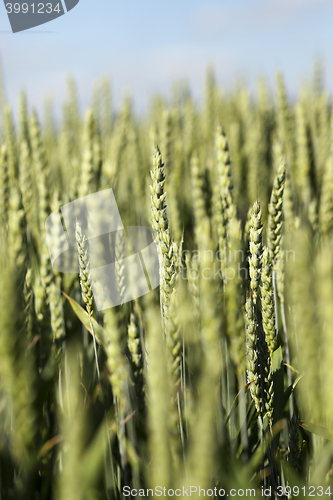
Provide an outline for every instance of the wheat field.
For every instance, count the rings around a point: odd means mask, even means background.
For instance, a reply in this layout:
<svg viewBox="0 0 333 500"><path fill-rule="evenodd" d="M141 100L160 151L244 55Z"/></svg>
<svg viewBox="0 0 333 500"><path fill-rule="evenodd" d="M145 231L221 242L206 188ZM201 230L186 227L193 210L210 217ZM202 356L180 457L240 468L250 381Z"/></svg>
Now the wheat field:
<svg viewBox="0 0 333 500"><path fill-rule="evenodd" d="M90 108L81 117L75 81L68 79L68 97L58 124L48 104L42 117L28 106L29 96L20 95L18 116L5 101L1 111L0 166L0 271L0 499L71 500L116 499L138 496L190 496L218 498L252 496L268 498L331 497L333 493L333 395L333 275L333 117L330 97L323 87L320 66L316 67L312 81L302 88L296 101L289 99L282 75L278 73L272 93L262 78L254 95L244 86L227 93L216 84L213 71L208 70L202 103L196 103L186 85L175 87L171 99L153 96L148 114L138 117L134 114L130 97L126 97L119 111L112 108L110 82L104 78L95 89ZM152 227L159 256L160 286L142 297L102 311L96 309L90 280L89 242L78 222L76 228L77 256L80 273L61 273L52 268L45 230L47 216L69 202L112 187L124 225ZM124 261L127 238L116 240L118 294L124 297Z"/></svg>

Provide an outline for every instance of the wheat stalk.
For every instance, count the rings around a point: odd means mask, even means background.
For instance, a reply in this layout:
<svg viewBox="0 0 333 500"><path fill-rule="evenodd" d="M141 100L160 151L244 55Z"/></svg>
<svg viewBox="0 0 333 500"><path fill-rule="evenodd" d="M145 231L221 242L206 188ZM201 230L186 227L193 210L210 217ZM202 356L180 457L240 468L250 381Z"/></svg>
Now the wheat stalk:
<svg viewBox="0 0 333 500"><path fill-rule="evenodd" d="M90 327L93 334L94 351L95 355L97 373L100 381L100 372L98 360L96 339L94 329L92 322L93 306L93 293L91 283L90 270L88 242L87 238L83 232L80 223L76 221L75 233L78 256L80 285L82 296L85 303L88 314Z"/></svg>

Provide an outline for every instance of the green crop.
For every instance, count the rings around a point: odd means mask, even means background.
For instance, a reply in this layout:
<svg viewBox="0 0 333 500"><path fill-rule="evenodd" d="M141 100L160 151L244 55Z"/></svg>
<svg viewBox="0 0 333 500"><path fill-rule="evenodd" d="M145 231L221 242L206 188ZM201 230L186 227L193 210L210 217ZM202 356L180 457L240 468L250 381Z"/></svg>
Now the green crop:
<svg viewBox="0 0 333 500"><path fill-rule="evenodd" d="M318 83L306 89L294 104L289 101L281 74L277 78L276 99L270 100L266 83L261 79L257 97L251 99L247 88L222 93L209 70L203 104L195 103L186 87L169 102L161 97L155 99L147 116L135 117L128 96L119 112L112 110L109 83L105 79L95 88L92 106L81 117L75 83L69 79L69 96L57 128L48 105L44 122L28 106L26 96L22 94L17 118L7 102L0 109L0 487L0 500L57 500L124 499L123 486L144 490L158 486L168 489L199 487L207 489L254 488L258 497L262 488L272 487L272 498L280 498L281 487L302 488L317 484L332 496L333 429L332 425L333 307L333 116L329 99ZM160 287L135 300L126 303L127 257L131 253L126 230L109 237L108 243L115 243L115 282L122 304L100 312L95 305L91 278L89 244L83 228L76 221L76 259L80 274L63 274L52 268L45 232L45 218L65 204L92 193L112 187L124 226L151 226L159 256Z"/></svg>

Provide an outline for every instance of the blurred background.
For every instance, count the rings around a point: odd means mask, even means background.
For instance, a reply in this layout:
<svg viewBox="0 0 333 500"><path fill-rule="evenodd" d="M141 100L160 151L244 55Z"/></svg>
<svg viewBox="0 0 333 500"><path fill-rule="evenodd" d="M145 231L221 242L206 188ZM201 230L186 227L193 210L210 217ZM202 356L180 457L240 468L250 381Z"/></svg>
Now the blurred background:
<svg viewBox="0 0 333 500"><path fill-rule="evenodd" d="M321 57L325 70L325 87L331 91L330 83L333 79L333 32L332 28L333 4L332 0L230 0L210 1L197 0L139 1L81 0L72 11L48 24L12 35L4 4L0 4L0 49L6 97L15 110L19 92L24 89L29 97L29 105L41 109L46 97L51 97L55 105L56 116L60 116L61 104L67 96L66 76L72 74L78 85L81 110L85 109L91 100L94 83L103 76L109 75L112 83L113 105L118 108L124 92L130 90L133 97L135 112L140 113L146 111L153 93L170 94L173 82L187 80L194 97L198 101L202 94L207 65L213 66L218 84L228 90L239 81L254 89L258 75L265 76L273 90L276 71L282 70L290 97L295 96L300 84L311 76L314 58Z"/></svg>
<svg viewBox="0 0 333 500"><path fill-rule="evenodd" d="M0 72L9 106L2 106L0 93L0 500L121 500L123 485L139 486L222 485L226 488L291 485L295 499L305 485L317 485L330 497L333 490L333 305L333 171L331 82L333 78L332 0L167 0L120 0L81 0L73 10L47 25L12 35L4 3L0 1ZM45 220L65 204L112 187L124 226L150 226L157 230L160 246L160 290L125 304L125 272L126 237L110 236L115 262L113 279L123 304L100 312L92 303L88 246L81 225L75 225L80 275L53 270L45 236ZM60 242L66 222L51 234ZM123 97L132 91L134 114L131 100ZM112 87L111 106L108 77Z"/></svg>

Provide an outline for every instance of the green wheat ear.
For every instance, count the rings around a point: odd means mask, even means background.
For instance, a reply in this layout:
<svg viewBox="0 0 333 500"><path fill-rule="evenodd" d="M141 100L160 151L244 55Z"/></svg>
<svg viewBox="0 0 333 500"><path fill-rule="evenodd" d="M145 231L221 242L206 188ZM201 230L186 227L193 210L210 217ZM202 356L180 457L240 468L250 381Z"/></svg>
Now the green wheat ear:
<svg viewBox="0 0 333 500"><path fill-rule="evenodd" d="M176 276L175 270L177 257L174 253L174 246L171 239L169 227L169 223L166 211L166 192L164 192L165 177L164 166L159 148L156 147L153 159L153 170L151 171L152 185L150 186L151 194L152 225L157 235L160 255L160 274L161 284L160 288L161 292L162 307L164 319L168 314L168 307Z"/></svg>
<svg viewBox="0 0 333 500"><path fill-rule="evenodd" d="M280 245L282 236L283 214L283 196L286 170L284 160L280 164L280 165L275 179L268 209L269 213L267 235L267 242L270 258L272 262L275 262L280 249Z"/></svg>
<svg viewBox="0 0 333 500"><path fill-rule="evenodd" d="M20 145L19 166L19 184L22 194L23 203L26 211L27 219L30 227L33 223L32 219L33 205L33 199L34 195L33 188L33 180L31 174L31 169L32 163L28 144L26 140L22 140Z"/></svg>
<svg viewBox="0 0 333 500"><path fill-rule="evenodd" d="M86 305L87 312L91 317L93 310L93 294L91 285L90 272L89 256L88 247L88 242L87 237L83 234L81 225L77 220L76 225L76 229L75 233L78 252L79 270L80 283L81 289L82 297Z"/></svg>
<svg viewBox="0 0 333 500"><path fill-rule="evenodd" d="M126 237L124 231L117 231L115 238L115 258L116 256L115 264L116 280L118 292L121 300L121 305L124 304L126 287L125 286L125 266L123 261L125 257Z"/></svg>
<svg viewBox="0 0 333 500"><path fill-rule="evenodd" d="M325 237L331 233L333 225L333 150L330 157L326 162L322 185L321 192L320 204L319 209L319 216L320 228L321 232Z"/></svg>
<svg viewBox="0 0 333 500"><path fill-rule="evenodd" d="M206 216L205 204L204 193L204 185L203 174L201 170L198 156L195 154L191 159L191 172L192 194L193 206L195 222L195 230L198 231L201 224L203 220Z"/></svg>
<svg viewBox="0 0 333 500"><path fill-rule="evenodd" d="M0 219L2 227L5 228L7 225L8 220L9 200L9 183L8 164L8 160L7 149L5 145L0 146Z"/></svg>
<svg viewBox="0 0 333 500"><path fill-rule="evenodd" d="M94 187L95 177L94 167L93 148L94 126L95 126L93 112L90 108L86 113L83 126L82 141L82 154L81 169L79 181L78 194L79 197L83 197L94 191Z"/></svg>
<svg viewBox="0 0 333 500"><path fill-rule="evenodd" d="M18 172L17 153L16 144L16 140L13 123L11 110L9 106L6 106L4 110L4 127L5 143L7 147L8 155L8 167L9 177L12 184L17 180Z"/></svg>
<svg viewBox="0 0 333 500"><path fill-rule="evenodd" d="M311 164L310 163L310 154L308 142L308 124L306 120L305 107L303 99L296 104L296 147L297 173L296 180L300 193L302 202L306 207L310 202L311 196L310 173Z"/></svg>
<svg viewBox="0 0 333 500"><path fill-rule="evenodd" d="M106 338L105 349L107 356L107 365L109 372L109 378L111 383L113 394L117 403L118 416L121 420L129 409L129 401L128 386L130 378L130 367L127 359L123 352L121 333L117 323L117 316L114 309L110 308L103 312L104 322L104 326L106 333ZM140 363L140 361L137 357L135 362Z"/></svg>
<svg viewBox="0 0 333 500"><path fill-rule="evenodd" d="M262 322L266 340L271 357L277 346L277 334L275 326L275 316L274 293L273 289L272 266L269 256L268 250L265 246L263 253L263 259L261 281L261 294L262 316Z"/></svg>
<svg viewBox="0 0 333 500"><path fill-rule="evenodd" d="M251 395L256 407L257 411L260 411L260 391L258 382L257 365L257 360L258 356L256 348L256 323L254 313L254 306L251 294L249 294L245 305L245 312L244 316L246 335L246 349L247 381L250 385L250 389Z"/></svg>
<svg viewBox="0 0 333 500"><path fill-rule="evenodd" d="M77 220L76 223L75 234L78 254L79 270L80 285L81 289L82 297L86 305L86 307L89 317L89 321L90 325L93 335L94 349L96 361L96 365L98 377L100 380L100 373L98 361L96 340L93 325L91 319L93 311L93 293L91 284L90 269L89 257L88 242L86 235L82 232L82 228L79 222Z"/></svg>
<svg viewBox="0 0 333 500"><path fill-rule="evenodd" d="M263 427L263 418L266 413L270 427L272 426L273 418L273 396L274 398L271 368L271 363L267 344L263 335L261 327L258 323L256 310L256 306L250 293L246 301L245 310L246 344L247 362L247 381L250 385L250 392L260 419L260 426Z"/></svg>
<svg viewBox="0 0 333 500"><path fill-rule="evenodd" d="M143 344L142 346L140 331L141 327L139 319L133 311L130 315L130 320L128 326L128 331L127 344L130 355L135 391L139 413L139 416L142 416L145 407L144 392L144 367ZM140 307L136 304L136 310Z"/></svg>
<svg viewBox="0 0 333 500"><path fill-rule="evenodd" d="M13 261L18 268L24 267L24 270L26 270L28 256L27 245L27 233L26 216L22 201L21 193L17 187L12 187L10 193L8 227L8 246L10 249L11 257Z"/></svg>
<svg viewBox="0 0 333 500"><path fill-rule="evenodd" d="M254 305L256 303L259 291L259 284L261 276L262 262L262 233L263 231L262 218L259 201L255 201L251 211L250 226L250 256L249 261L250 280L250 285L252 292Z"/></svg>
<svg viewBox="0 0 333 500"><path fill-rule="evenodd" d="M216 140L217 168L219 180L221 197L226 201L227 216L228 220L236 217L236 207L234 203L233 194L232 192L233 188L233 184L231 172L231 164L228 141L223 129L219 126L217 130L216 136Z"/></svg>
<svg viewBox="0 0 333 500"><path fill-rule="evenodd" d="M29 132L28 116L27 105L26 96L24 92L23 91L20 95L19 108L19 138L20 142L25 142L30 145Z"/></svg>
<svg viewBox="0 0 333 500"><path fill-rule="evenodd" d="M50 167L47 156L41 128L38 122L36 113L34 112L31 117L29 123L29 130L31 142L32 161L34 172L34 177L36 181L36 193L38 197L38 208L37 217L39 229L38 241L41 248L45 240L44 234L45 228L44 226L46 218L50 215L50 198L51 192L50 171Z"/></svg>

